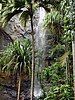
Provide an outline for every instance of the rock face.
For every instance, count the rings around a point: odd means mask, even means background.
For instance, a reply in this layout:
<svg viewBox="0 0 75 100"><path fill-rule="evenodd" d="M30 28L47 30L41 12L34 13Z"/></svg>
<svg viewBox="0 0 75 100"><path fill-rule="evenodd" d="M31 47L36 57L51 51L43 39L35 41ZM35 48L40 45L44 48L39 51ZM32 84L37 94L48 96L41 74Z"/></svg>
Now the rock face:
<svg viewBox="0 0 75 100"><path fill-rule="evenodd" d="M5 93L4 95L4 93L0 93L0 100L17 100L12 98L9 96L9 95Z"/></svg>
<svg viewBox="0 0 75 100"><path fill-rule="evenodd" d="M7 34L1 27L0 29L0 50L3 50L9 43L13 41L9 34Z"/></svg>
<svg viewBox="0 0 75 100"><path fill-rule="evenodd" d="M11 86L7 84L8 85L4 85L4 87L2 91L0 91L0 100L16 100L17 98L17 90L14 86L13 88L11 84ZM24 80L23 81L21 85L21 91L20 96L20 100L30 100L30 80L28 78Z"/></svg>
<svg viewBox="0 0 75 100"><path fill-rule="evenodd" d="M20 39L22 38L25 32L23 26L22 28L21 24L19 20L19 16L17 15L16 15L12 17L5 28L5 30L9 35L10 33L10 37L11 36L13 40Z"/></svg>

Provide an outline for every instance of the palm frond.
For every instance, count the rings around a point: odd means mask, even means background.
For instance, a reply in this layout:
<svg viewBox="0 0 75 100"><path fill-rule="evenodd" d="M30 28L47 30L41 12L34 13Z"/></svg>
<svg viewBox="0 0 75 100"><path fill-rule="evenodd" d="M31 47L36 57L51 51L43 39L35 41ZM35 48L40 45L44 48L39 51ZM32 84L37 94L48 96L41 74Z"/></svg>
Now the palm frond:
<svg viewBox="0 0 75 100"><path fill-rule="evenodd" d="M8 58L7 56L6 61L8 59L10 60L8 62L4 62L4 66L5 65L2 69L2 71L8 70L6 71L8 71L12 69L12 65L16 64L15 63L14 58L15 60L15 56L13 56L13 57L9 59L9 56Z"/></svg>
<svg viewBox="0 0 75 100"><path fill-rule="evenodd" d="M27 11L25 11L21 13L20 17L20 21L23 27L24 26L25 27L27 22L29 19L29 12Z"/></svg>
<svg viewBox="0 0 75 100"><path fill-rule="evenodd" d="M16 41L12 44L4 51L2 56L1 57L0 62L0 66L3 72L4 71L15 71L19 70L20 65L21 67L23 72L24 68L26 71L28 68L28 71L30 67L31 55L31 50L30 41L27 39L25 39L24 42L20 43L22 41Z"/></svg>
<svg viewBox="0 0 75 100"><path fill-rule="evenodd" d="M4 14L4 13L0 16L3 16L2 19L1 17L2 23L3 28L5 26L6 26L7 23L13 16L22 12L22 10L15 10L11 13L12 12L6 12L5 16L2 15Z"/></svg>
<svg viewBox="0 0 75 100"><path fill-rule="evenodd" d="M59 56L59 60L62 66L64 66L66 64L66 60L69 54L69 52L65 52L60 58Z"/></svg>
<svg viewBox="0 0 75 100"><path fill-rule="evenodd" d="M60 23L58 22L62 21L62 17L64 17L57 11L52 11L46 15L45 18L44 23L44 27L50 27L50 25L52 25L54 23Z"/></svg>
<svg viewBox="0 0 75 100"><path fill-rule="evenodd" d="M17 62L14 67L14 73L18 68L19 62Z"/></svg>

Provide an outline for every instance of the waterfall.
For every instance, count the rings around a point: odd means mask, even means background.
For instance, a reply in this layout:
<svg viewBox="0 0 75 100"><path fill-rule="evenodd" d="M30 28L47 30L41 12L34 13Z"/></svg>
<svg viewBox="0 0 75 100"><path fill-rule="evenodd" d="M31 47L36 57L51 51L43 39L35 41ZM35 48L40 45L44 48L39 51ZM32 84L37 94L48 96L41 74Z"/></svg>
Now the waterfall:
<svg viewBox="0 0 75 100"><path fill-rule="evenodd" d="M45 42L45 30L43 28L43 23L46 12L44 9L45 8L40 7L37 12L38 14L37 13L38 17L37 25L35 25L36 34L35 38L36 44L36 50L42 54L38 54L41 56L39 57L37 57L36 60L35 73L35 82L34 91L34 95L37 99L38 98L43 95L43 91L41 87L41 85L37 77L37 73L40 71L41 73L41 69L44 65L44 58L43 54L44 56Z"/></svg>
<svg viewBox="0 0 75 100"><path fill-rule="evenodd" d="M40 50L44 49L45 39L45 30L43 28L43 22L46 12L44 9L45 8L40 7L38 11L38 23L36 27L36 43L37 49L42 49Z"/></svg>
<svg viewBox="0 0 75 100"><path fill-rule="evenodd" d="M39 17L38 28L39 32L37 33L39 33L39 37L41 41L41 44L40 49L44 49L45 41L45 30L43 28L43 23L46 12L44 9L45 8L40 8Z"/></svg>
<svg viewBox="0 0 75 100"><path fill-rule="evenodd" d="M37 73L40 72L41 72L41 70L44 65L44 59L45 45L45 39L46 41L45 37L45 33L46 33L44 29L43 28L43 22L46 12L44 9L45 8L40 7L37 11L34 12L37 14L34 14L36 17L34 21L34 29L36 34L35 35L35 40L36 50L42 54L39 54L40 56L36 58L35 75L34 94L35 98L38 98L43 95L43 90L42 90L40 82L37 77ZM11 21L10 20L8 27L7 25L6 30L10 35L11 33L11 36L16 38L17 37L21 35L18 33L23 33L27 39L28 37L31 41L31 36L24 31L24 29L20 24L19 20L17 16L14 16ZM26 29L26 30L30 30L30 22L28 22ZM15 29L14 28L17 27L15 28L19 30L16 32L15 33ZM20 35L16 35L16 33L19 34Z"/></svg>

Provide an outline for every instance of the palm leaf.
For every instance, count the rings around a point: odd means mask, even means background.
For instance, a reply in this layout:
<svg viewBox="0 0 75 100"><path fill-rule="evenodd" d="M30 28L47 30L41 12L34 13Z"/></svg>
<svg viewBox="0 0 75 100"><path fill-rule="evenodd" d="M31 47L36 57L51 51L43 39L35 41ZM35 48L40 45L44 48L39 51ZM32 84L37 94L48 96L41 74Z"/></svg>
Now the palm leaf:
<svg viewBox="0 0 75 100"><path fill-rule="evenodd" d="M16 71L18 68L19 63L20 62L16 63L14 67L14 71Z"/></svg>
<svg viewBox="0 0 75 100"><path fill-rule="evenodd" d="M2 71L6 71L5 70L9 71L11 69L11 65L16 62L14 62L15 56L15 55L11 58L13 59L9 59L11 60L7 63L5 61L5 65L2 69ZM7 59L7 58L6 57L6 59Z"/></svg>
<svg viewBox="0 0 75 100"><path fill-rule="evenodd" d="M13 16L22 12L22 10L14 10L11 14L11 12L6 13L5 16L4 15L1 19L2 21L2 25L3 27L6 26L7 23ZM3 14L2 13L2 15L3 15Z"/></svg>
<svg viewBox="0 0 75 100"><path fill-rule="evenodd" d="M59 59L60 62L63 67L66 63L66 58L68 57L69 53L70 52L65 52Z"/></svg>
<svg viewBox="0 0 75 100"><path fill-rule="evenodd" d="M27 22L29 18L29 15L28 11L25 11L21 13L20 17L20 21L23 27L24 26L25 27Z"/></svg>

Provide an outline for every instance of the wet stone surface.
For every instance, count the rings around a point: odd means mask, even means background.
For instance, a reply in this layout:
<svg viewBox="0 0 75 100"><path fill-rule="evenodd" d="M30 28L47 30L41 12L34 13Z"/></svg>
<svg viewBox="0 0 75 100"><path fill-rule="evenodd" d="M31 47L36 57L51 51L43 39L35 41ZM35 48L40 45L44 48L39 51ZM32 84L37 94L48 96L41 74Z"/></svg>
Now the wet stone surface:
<svg viewBox="0 0 75 100"><path fill-rule="evenodd" d="M14 88L10 88L10 86L8 86L4 87L5 88L1 91L0 92L0 100L16 100L17 94L16 90ZM20 99L21 100L30 100L30 80L25 80L27 81L23 81L21 90Z"/></svg>

